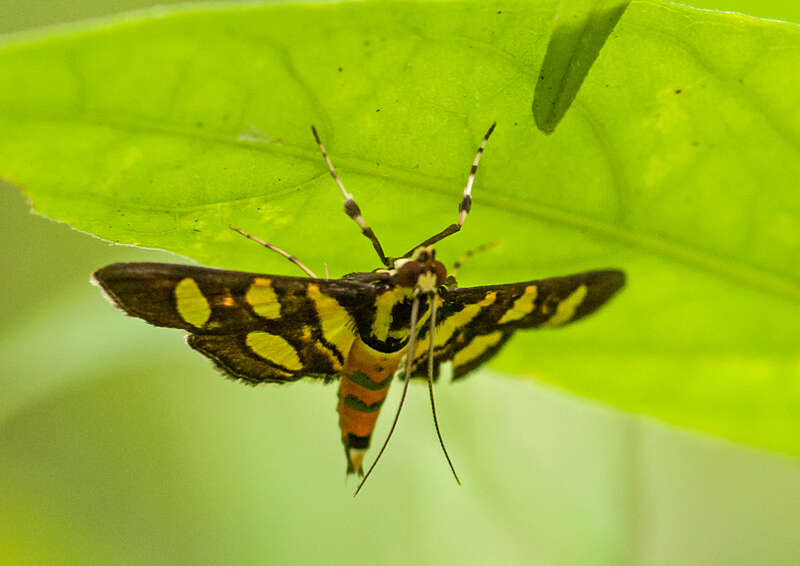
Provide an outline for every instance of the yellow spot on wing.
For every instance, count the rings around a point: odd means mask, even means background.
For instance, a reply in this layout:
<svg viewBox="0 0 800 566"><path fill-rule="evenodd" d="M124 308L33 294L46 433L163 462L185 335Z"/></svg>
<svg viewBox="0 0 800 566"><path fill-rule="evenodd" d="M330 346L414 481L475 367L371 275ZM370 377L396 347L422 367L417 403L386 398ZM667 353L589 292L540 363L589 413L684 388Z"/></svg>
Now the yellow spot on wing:
<svg viewBox="0 0 800 566"><path fill-rule="evenodd" d="M586 285L581 285L568 296L557 304L555 313L550 318L543 326L559 326L566 323L571 320L579 306L581 305L587 294L588 290Z"/></svg>
<svg viewBox="0 0 800 566"><path fill-rule="evenodd" d="M448 342L454 333L470 322L486 307L494 303L497 297L497 293L494 291L488 293L480 302L467 305L460 311L452 315L445 320L441 324L437 325L434 346L438 348L442 346Z"/></svg>
<svg viewBox="0 0 800 566"><path fill-rule="evenodd" d="M383 293L376 298L376 311L375 318L373 323L372 332L376 339L383 341L387 340L392 319L392 311L394 306L404 300L407 296L407 291L403 288L398 286ZM408 335L408 330L403 333L393 333L393 337L398 338L402 338Z"/></svg>
<svg viewBox="0 0 800 566"><path fill-rule="evenodd" d="M455 354L453 361L453 366L457 368L464 365L481 356L487 350L498 343L502 338L504 334L500 331L496 331L489 334L477 336L466 346Z"/></svg>
<svg viewBox="0 0 800 566"><path fill-rule="evenodd" d="M313 340L313 329L307 325L302 326L302 333L301 340L304 345L311 345L315 351L327 356L333 368L337 371L341 370L342 366L338 359L332 350L319 341Z"/></svg>
<svg viewBox="0 0 800 566"><path fill-rule="evenodd" d="M321 292L318 284L310 283L307 288L307 295L315 304L322 329L322 333L326 341L336 346L345 359L356 336L352 331L352 320L346 309L339 304L337 300Z"/></svg>
<svg viewBox="0 0 800 566"><path fill-rule="evenodd" d="M521 319L531 313L535 307L535 301L537 297L537 287L534 285L526 287L524 294L517 299L511 307L498 322L498 324L503 324Z"/></svg>
<svg viewBox="0 0 800 566"><path fill-rule="evenodd" d="M277 296L271 284L271 280L267 278L256 278L251 285L245 297L246 301L250 304L255 312L260 316L266 318L280 318L280 304Z"/></svg>
<svg viewBox="0 0 800 566"><path fill-rule="evenodd" d="M207 300L195 281L191 278L183 278L176 286L174 290L177 311L184 321L196 327L203 327L211 316L211 309Z"/></svg>
<svg viewBox="0 0 800 566"><path fill-rule="evenodd" d="M294 347L281 337L270 333L259 331L255 331L249 333L246 337L246 343L254 353L268 361L272 362L293 371L301 370L303 366Z"/></svg>

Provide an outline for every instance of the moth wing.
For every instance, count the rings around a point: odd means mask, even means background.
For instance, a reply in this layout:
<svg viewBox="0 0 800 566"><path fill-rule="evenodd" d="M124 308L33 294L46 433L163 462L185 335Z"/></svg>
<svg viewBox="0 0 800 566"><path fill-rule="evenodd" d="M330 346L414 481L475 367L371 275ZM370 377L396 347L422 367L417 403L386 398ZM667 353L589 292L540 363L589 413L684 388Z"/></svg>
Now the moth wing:
<svg viewBox="0 0 800 566"><path fill-rule="evenodd" d="M374 296L374 287L355 281L314 279L257 274L183 265L154 263L117 263L105 267L94 273L94 278L117 306L129 314L155 325L188 330L188 344L214 361L219 368L233 377L255 383L263 381L292 381L306 376L333 379L341 369L355 335L353 317L359 315Z"/></svg>
<svg viewBox="0 0 800 566"><path fill-rule="evenodd" d="M617 270L588 272L540 280L504 285L449 289L443 293L442 304L437 313L437 322L434 334L434 378L439 376L441 364L452 361L452 374L454 379L461 377L493 357L516 329L557 327L572 323L592 313L610 299L625 283L624 273ZM427 327L420 331L419 347L415 353L412 377L427 377L429 331Z"/></svg>

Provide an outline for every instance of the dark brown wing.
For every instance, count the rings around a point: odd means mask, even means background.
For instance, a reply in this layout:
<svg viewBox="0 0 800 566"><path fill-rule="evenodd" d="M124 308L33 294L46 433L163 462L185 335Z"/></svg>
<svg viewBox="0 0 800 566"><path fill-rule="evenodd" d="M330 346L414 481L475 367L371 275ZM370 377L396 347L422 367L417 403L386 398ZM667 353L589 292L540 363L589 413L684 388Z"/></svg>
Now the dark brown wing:
<svg viewBox="0 0 800 566"><path fill-rule="evenodd" d="M615 270L588 272L542 280L504 285L451 289L444 292L434 335L434 375L438 378L440 365L445 362L453 361L453 379L461 377L493 357L516 329L557 327L574 322L594 312L625 284L625 273ZM427 377L428 328L421 330L412 376Z"/></svg>
<svg viewBox="0 0 800 566"><path fill-rule="evenodd" d="M154 263L117 263L98 270L93 277L116 304L126 312L155 325L183 329L190 332L188 344L210 358L230 376L254 383L265 381L286 382L308 376L332 379L340 371L355 335L355 319L374 302L374 288L370 285L350 280L325 280L257 274L182 265Z"/></svg>

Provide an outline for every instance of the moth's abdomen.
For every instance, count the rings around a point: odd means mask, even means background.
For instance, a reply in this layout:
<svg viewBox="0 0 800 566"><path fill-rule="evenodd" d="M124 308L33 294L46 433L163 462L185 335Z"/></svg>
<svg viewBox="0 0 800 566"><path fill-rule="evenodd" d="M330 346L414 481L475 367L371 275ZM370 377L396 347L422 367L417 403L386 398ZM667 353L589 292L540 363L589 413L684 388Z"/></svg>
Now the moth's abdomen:
<svg viewBox="0 0 800 566"><path fill-rule="evenodd" d="M369 446L372 433L382 405L387 395L393 376L399 365L405 352L405 348L395 352L387 353L376 351L357 338L350 348L341 378L338 403L339 420L345 452L348 462L347 472L363 474L362 465L364 454Z"/></svg>

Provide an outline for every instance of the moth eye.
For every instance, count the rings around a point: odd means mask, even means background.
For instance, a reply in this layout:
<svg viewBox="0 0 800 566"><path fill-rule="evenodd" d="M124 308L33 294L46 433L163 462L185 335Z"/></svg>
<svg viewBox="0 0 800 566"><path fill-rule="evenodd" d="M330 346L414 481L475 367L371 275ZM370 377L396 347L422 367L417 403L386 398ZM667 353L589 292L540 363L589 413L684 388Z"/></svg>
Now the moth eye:
<svg viewBox="0 0 800 566"><path fill-rule="evenodd" d="M418 278L422 270L422 266L416 261L409 261L402 266L397 272L397 284L406 287L411 287L415 286Z"/></svg>
<svg viewBox="0 0 800 566"><path fill-rule="evenodd" d="M429 254L427 251L423 251L421 252L420 252L418 257L417 260L418 261L423 263L429 261Z"/></svg>
<svg viewBox="0 0 800 566"><path fill-rule="evenodd" d="M442 263L437 261L433 265L433 269L436 276L437 286L439 286L443 284L447 278L447 271L445 267Z"/></svg>

